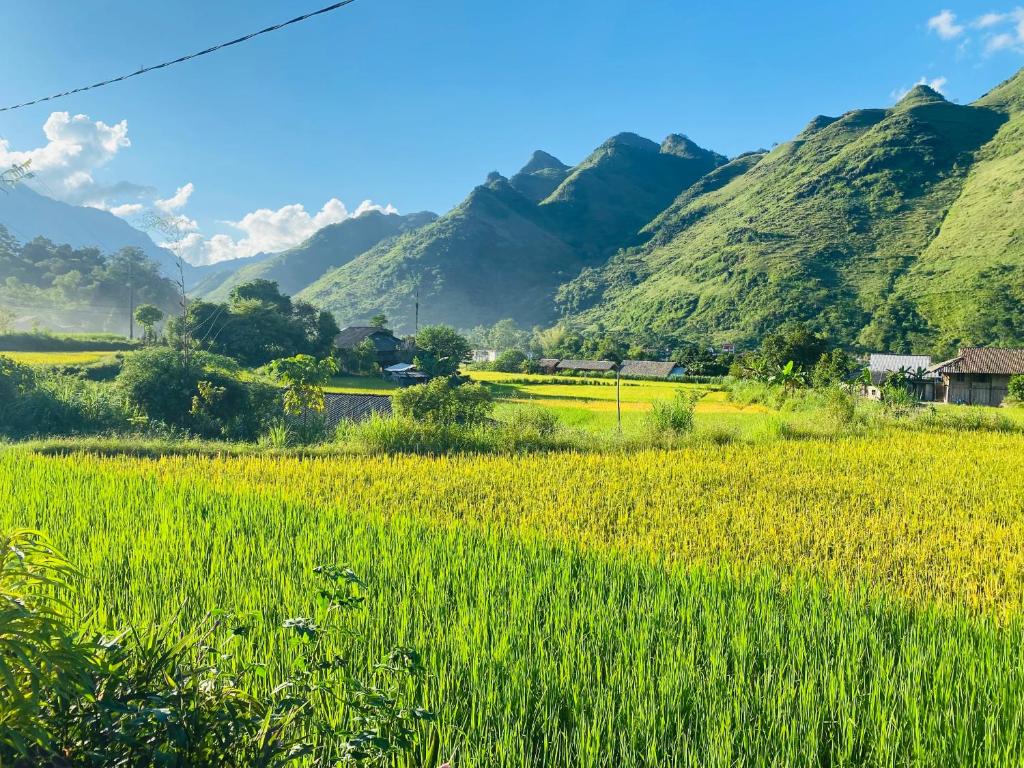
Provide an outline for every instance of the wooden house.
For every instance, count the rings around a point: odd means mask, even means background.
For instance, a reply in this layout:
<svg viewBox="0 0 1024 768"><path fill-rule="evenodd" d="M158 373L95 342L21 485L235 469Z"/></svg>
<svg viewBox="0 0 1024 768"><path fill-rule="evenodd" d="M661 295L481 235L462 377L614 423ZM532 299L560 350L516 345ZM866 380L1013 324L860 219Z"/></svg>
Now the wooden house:
<svg viewBox="0 0 1024 768"><path fill-rule="evenodd" d="M868 358L867 368L870 376L870 384L865 386L862 394L873 399L879 399L881 395L881 386L893 375L903 376L906 385L919 400L930 402L936 400L938 388L941 384L941 377L931 370L932 360L930 356L922 355L909 355L882 353L871 353Z"/></svg>
<svg viewBox="0 0 1024 768"><path fill-rule="evenodd" d="M625 360L620 367L620 375L625 378L664 379L668 379L675 375L683 375L675 373L680 367L674 362L651 361L645 360Z"/></svg>
<svg viewBox="0 0 1024 768"><path fill-rule="evenodd" d="M1000 406L1006 398L1010 378L1016 375L1024 375L1024 348L962 348L956 357L933 366L930 370L942 377L943 383L941 401L953 403Z"/></svg>
<svg viewBox="0 0 1024 768"><path fill-rule="evenodd" d="M372 343L376 351L377 361L382 369L388 366L411 359L408 345L401 339L397 337L388 329L372 326L351 326L342 329L335 338L335 347L341 350L351 352L368 340Z"/></svg>

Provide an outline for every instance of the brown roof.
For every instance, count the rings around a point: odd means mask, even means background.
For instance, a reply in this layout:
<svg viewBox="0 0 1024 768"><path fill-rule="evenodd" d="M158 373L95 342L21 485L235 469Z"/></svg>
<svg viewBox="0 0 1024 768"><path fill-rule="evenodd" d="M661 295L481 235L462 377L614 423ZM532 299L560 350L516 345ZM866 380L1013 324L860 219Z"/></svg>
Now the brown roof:
<svg viewBox="0 0 1024 768"><path fill-rule="evenodd" d="M556 365L558 370L592 371L599 372L604 372L614 370L616 364L612 361L574 360L563 360Z"/></svg>
<svg viewBox="0 0 1024 768"><path fill-rule="evenodd" d="M642 360L628 360L623 362L620 371L621 375L627 377L632 376L658 378L668 378L676 366L675 362L652 361Z"/></svg>
<svg viewBox="0 0 1024 768"><path fill-rule="evenodd" d="M561 359L555 358L541 358L538 362L539 367L544 368L553 368L557 366Z"/></svg>
<svg viewBox="0 0 1024 768"><path fill-rule="evenodd" d="M1024 374L1024 348L966 348L960 350L959 356L934 366L930 370L946 374L974 373L989 374Z"/></svg>

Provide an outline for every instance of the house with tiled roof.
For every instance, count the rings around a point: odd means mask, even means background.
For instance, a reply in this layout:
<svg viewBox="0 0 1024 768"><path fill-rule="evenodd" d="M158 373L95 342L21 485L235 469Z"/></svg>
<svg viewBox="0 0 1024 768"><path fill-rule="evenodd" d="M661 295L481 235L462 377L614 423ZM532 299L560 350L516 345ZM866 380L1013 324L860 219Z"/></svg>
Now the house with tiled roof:
<svg viewBox="0 0 1024 768"><path fill-rule="evenodd" d="M956 357L933 366L929 370L941 376L944 385L942 398L943 402L997 406L1001 405L1007 396L1010 378L1024 374L1024 348L983 348L973 347L961 349Z"/></svg>

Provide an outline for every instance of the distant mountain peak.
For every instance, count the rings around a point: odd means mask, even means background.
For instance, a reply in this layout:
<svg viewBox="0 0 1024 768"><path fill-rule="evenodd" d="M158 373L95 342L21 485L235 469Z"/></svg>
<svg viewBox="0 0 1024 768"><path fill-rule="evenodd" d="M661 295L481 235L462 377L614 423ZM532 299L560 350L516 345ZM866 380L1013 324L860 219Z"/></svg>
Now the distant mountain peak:
<svg viewBox="0 0 1024 768"><path fill-rule="evenodd" d="M913 87L897 104L897 108L904 108L936 103L945 103L946 99L937 91L928 85L918 84Z"/></svg>
<svg viewBox="0 0 1024 768"><path fill-rule="evenodd" d="M978 106L984 106L1002 110L1014 112L1024 110L1024 67L1010 78L987 93L974 104Z"/></svg>
<svg viewBox="0 0 1024 768"><path fill-rule="evenodd" d="M601 145L602 148L629 147L654 152L658 152L660 148L658 144L648 139L631 132L622 132L610 138Z"/></svg>
<svg viewBox="0 0 1024 768"><path fill-rule="evenodd" d="M671 134L665 138L660 147L660 153L686 158L704 157L710 152L689 139L685 134Z"/></svg>
<svg viewBox="0 0 1024 768"><path fill-rule="evenodd" d="M530 174L545 170L554 170L561 171L568 170L569 167L552 155L542 150L535 150L529 161L520 169L519 174Z"/></svg>
<svg viewBox="0 0 1024 768"><path fill-rule="evenodd" d="M799 140L808 138L812 135L836 122L839 118L822 115L817 115L812 119L796 138Z"/></svg>
<svg viewBox="0 0 1024 768"><path fill-rule="evenodd" d="M497 171L492 171L487 176L484 185L494 187L508 181L502 174Z"/></svg>

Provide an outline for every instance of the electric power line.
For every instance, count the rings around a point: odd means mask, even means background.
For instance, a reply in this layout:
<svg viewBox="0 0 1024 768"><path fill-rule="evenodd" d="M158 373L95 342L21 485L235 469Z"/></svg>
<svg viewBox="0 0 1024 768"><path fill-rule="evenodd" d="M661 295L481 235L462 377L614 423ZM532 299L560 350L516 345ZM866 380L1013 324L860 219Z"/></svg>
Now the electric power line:
<svg viewBox="0 0 1024 768"><path fill-rule="evenodd" d="M136 71L117 77L21 103L0 108L0 112L11 111L117 83L154 71L192 60L247 41L259 36L273 32L289 26L339 9L349 5L356 0L341 0L323 8L265 28L227 42L222 43L200 51L147 67L143 67Z"/></svg>

